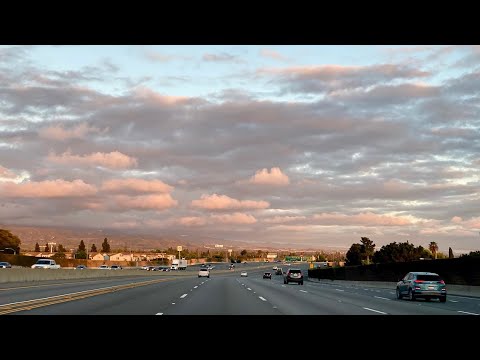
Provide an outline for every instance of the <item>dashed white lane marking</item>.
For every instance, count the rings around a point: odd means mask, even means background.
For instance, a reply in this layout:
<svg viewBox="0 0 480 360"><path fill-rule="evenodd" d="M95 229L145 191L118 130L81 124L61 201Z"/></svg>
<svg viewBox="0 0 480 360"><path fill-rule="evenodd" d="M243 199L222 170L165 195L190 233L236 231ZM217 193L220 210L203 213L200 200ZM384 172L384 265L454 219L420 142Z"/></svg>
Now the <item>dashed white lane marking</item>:
<svg viewBox="0 0 480 360"><path fill-rule="evenodd" d="M299 290L300 292L309 293L307 291L303 290Z"/></svg>
<svg viewBox="0 0 480 360"><path fill-rule="evenodd" d="M203 282L202 282L201 285L205 283Z"/></svg>
<svg viewBox="0 0 480 360"><path fill-rule="evenodd" d="M251 291L252 289L251 288L247 288L247 290Z"/></svg>
<svg viewBox="0 0 480 360"><path fill-rule="evenodd" d="M245 286L243 283L240 285Z"/></svg>
<svg viewBox="0 0 480 360"><path fill-rule="evenodd" d="M198 286L194 286L194 289L198 288Z"/></svg>
<svg viewBox="0 0 480 360"><path fill-rule="evenodd" d="M449 300L449 301L454 303L458 303L460 301L453 300Z"/></svg>
<svg viewBox="0 0 480 360"><path fill-rule="evenodd" d="M385 314L386 316L387 313L377 310L368 308L367 307L363 307L363 309L374 312L382 314Z"/></svg>
<svg viewBox="0 0 480 360"><path fill-rule="evenodd" d="M282 285L282 287L287 287L284 285Z"/></svg>
<svg viewBox="0 0 480 360"><path fill-rule="evenodd" d="M343 292L345 290L341 289L336 289L334 290L341 291Z"/></svg>
<svg viewBox="0 0 480 360"><path fill-rule="evenodd" d="M256 292L252 292L255 294L256 294Z"/></svg>
<svg viewBox="0 0 480 360"><path fill-rule="evenodd" d="M180 296L181 299L185 298L188 294L182 294L184 295Z"/></svg>
<svg viewBox="0 0 480 360"><path fill-rule="evenodd" d="M163 315L163 313L158 313L155 315Z"/></svg>
<svg viewBox="0 0 480 360"><path fill-rule="evenodd" d="M258 297L263 301L268 301L266 299L261 296Z"/></svg>
<svg viewBox="0 0 480 360"><path fill-rule="evenodd" d="M172 305L175 305L175 302L172 302Z"/></svg>
<svg viewBox="0 0 480 360"><path fill-rule="evenodd" d="M378 296L374 296L374 298L376 298L386 300L391 300L391 299Z"/></svg>
<svg viewBox="0 0 480 360"><path fill-rule="evenodd" d="M382 291L379 290L374 290L379 293L380 292Z"/></svg>
<svg viewBox="0 0 480 360"><path fill-rule="evenodd" d="M369 289L364 289L365 291L369 291Z"/></svg>
<svg viewBox="0 0 480 360"><path fill-rule="evenodd" d="M390 294L394 295L396 293L394 292L390 292Z"/></svg>
<svg viewBox="0 0 480 360"><path fill-rule="evenodd" d="M468 312L462 311L457 311L457 312L470 315L480 315L480 314Z"/></svg>

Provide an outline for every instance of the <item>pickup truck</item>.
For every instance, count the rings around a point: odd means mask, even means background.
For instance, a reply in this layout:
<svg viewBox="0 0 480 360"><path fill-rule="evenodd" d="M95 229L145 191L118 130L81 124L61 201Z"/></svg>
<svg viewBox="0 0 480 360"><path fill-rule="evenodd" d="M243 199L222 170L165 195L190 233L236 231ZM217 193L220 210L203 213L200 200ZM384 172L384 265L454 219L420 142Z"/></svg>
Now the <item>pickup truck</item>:
<svg viewBox="0 0 480 360"><path fill-rule="evenodd" d="M36 263L31 266L32 269L38 268L49 269L60 269L60 265L58 264L56 264L55 260L49 259L38 259Z"/></svg>

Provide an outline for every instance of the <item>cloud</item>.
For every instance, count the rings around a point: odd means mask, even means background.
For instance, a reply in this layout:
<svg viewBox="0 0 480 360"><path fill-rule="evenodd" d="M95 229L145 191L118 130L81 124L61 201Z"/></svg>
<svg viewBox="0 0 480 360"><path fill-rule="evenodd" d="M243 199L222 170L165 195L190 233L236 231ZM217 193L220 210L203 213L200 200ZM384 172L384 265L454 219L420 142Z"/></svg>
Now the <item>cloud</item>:
<svg viewBox="0 0 480 360"><path fill-rule="evenodd" d="M97 133L101 130L95 127L91 127L86 123L82 123L70 129L66 129L61 125L47 127L39 129L39 136L43 138L52 140L63 141L76 138L80 139L84 139L89 133Z"/></svg>
<svg viewBox="0 0 480 360"><path fill-rule="evenodd" d="M379 65L361 66L325 65L315 66L301 66L282 68L266 68L257 70L257 74L261 76L269 76L282 85L284 90L290 92L313 93L323 93L338 90L344 91L361 88L366 88L377 84L388 83L394 80L405 79L423 78L429 76L429 72L404 65L392 64L377 64Z"/></svg>
<svg viewBox="0 0 480 360"><path fill-rule="evenodd" d="M179 224L186 226L199 226L206 225L207 223L207 219L203 217L181 217L178 221Z"/></svg>
<svg viewBox="0 0 480 360"><path fill-rule="evenodd" d="M16 198L51 198L74 197L78 197L91 196L96 194L97 190L95 186L86 183L82 180L66 181L62 179L55 180L48 180L37 182L32 181L20 183L14 183L10 182L0 183L0 194L5 197Z"/></svg>
<svg viewBox="0 0 480 360"><path fill-rule="evenodd" d="M312 219L322 224L329 225L352 225L375 226L404 226L414 224L408 217L385 215L380 215L368 212L352 215L348 215L336 213L329 213L315 214Z"/></svg>
<svg viewBox="0 0 480 360"><path fill-rule="evenodd" d="M211 210L220 210L243 209L264 209L269 207L271 205L265 201L243 200L239 200L231 198L225 195L219 195L215 194L211 195L203 194L199 200L194 200L191 202L191 206L194 207Z"/></svg>
<svg viewBox="0 0 480 360"><path fill-rule="evenodd" d="M0 179L4 178L5 179L14 179L18 176L10 170L0 165Z"/></svg>
<svg viewBox="0 0 480 360"><path fill-rule="evenodd" d="M159 211L174 207L178 205L178 201L172 198L170 194L156 194L152 195L145 195L133 197L124 195L117 195L113 197L113 201L117 207L121 210L129 209L140 210L159 210Z"/></svg>
<svg viewBox="0 0 480 360"><path fill-rule="evenodd" d="M274 216L276 217L266 218L261 221L265 223L278 224L290 222L308 219L304 216Z"/></svg>
<svg viewBox="0 0 480 360"><path fill-rule="evenodd" d="M463 222L461 221L463 221L461 217L457 216L453 216L455 217L452 217L451 221L454 223L459 224Z"/></svg>
<svg viewBox="0 0 480 360"><path fill-rule="evenodd" d="M291 60L289 58L282 55L278 52L270 49L264 48L260 50L260 54L262 57L274 59L275 60L284 61L286 62Z"/></svg>
<svg viewBox="0 0 480 360"><path fill-rule="evenodd" d="M130 191L142 193L170 193L174 188L170 186L159 180L149 180L130 178L128 179L117 179L107 180L103 182L101 189L107 192L117 192Z"/></svg>
<svg viewBox="0 0 480 360"><path fill-rule="evenodd" d="M61 155L57 155L53 153L48 154L47 160L53 163L72 166L100 166L112 169L124 169L137 166L137 159L124 154L118 151L114 151L109 153L104 153L98 152L87 155L72 155L69 150Z"/></svg>
<svg viewBox="0 0 480 360"><path fill-rule="evenodd" d="M250 215L251 214L239 213L237 213L239 212L231 214L213 215L212 214L210 218L215 221L224 224L253 224L257 222L257 221L254 216Z"/></svg>
<svg viewBox="0 0 480 360"><path fill-rule="evenodd" d="M270 171L266 168L256 171L255 175L250 178L248 182L252 184L263 185L285 186L290 183L288 176L281 171L279 167L274 167L270 169Z"/></svg>
<svg viewBox="0 0 480 360"><path fill-rule="evenodd" d="M149 50L146 50L144 53L145 57L149 60L153 62L158 62L163 63L171 61L175 59L175 56L162 54L161 53Z"/></svg>
<svg viewBox="0 0 480 360"><path fill-rule="evenodd" d="M237 56L226 53L214 54L207 53L202 56L203 61L210 62L227 62L240 63L245 62Z"/></svg>

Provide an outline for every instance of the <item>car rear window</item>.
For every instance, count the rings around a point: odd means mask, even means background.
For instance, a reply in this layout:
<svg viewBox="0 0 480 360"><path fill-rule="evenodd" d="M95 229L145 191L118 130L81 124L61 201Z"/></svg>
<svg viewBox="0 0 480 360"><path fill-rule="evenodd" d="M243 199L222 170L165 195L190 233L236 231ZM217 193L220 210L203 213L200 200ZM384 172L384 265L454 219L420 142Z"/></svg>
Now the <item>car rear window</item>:
<svg viewBox="0 0 480 360"><path fill-rule="evenodd" d="M417 280L430 281L440 281L441 279L439 275L419 275L421 274L417 275Z"/></svg>
<svg viewBox="0 0 480 360"><path fill-rule="evenodd" d="M200 271L208 271L208 269L200 269Z"/></svg>
<svg viewBox="0 0 480 360"><path fill-rule="evenodd" d="M293 273L301 273L301 270L291 270L288 272Z"/></svg>

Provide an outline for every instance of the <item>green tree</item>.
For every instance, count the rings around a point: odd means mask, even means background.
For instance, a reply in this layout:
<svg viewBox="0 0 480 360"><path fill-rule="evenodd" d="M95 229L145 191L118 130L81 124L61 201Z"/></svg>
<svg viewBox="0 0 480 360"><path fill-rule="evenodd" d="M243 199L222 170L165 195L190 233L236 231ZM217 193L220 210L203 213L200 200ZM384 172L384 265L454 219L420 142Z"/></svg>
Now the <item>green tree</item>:
<svg viewBox="0 0 480 360"><path fill-rule="evenodd" d="M97 252L97 249L95 244L92 244L90 252Z"/></svg>
<svg viewBox="0 0 480 360"><path fill-rule="evenodd" d="M316 261L321 262L323 262L327 260L327 259L324 254L318 252L314 254Z"/></svg>
<svg viewBox="0 0 480 360"><path fill-rule="evenodd" d="M430 242L429 247L429 249L432 253L435 259L437 259L438 246L436 242Z"/></svg>
<svg viewBox="0 0 480 360"><path fill-rule="evenodd" d="M243 256L247 255L247 250L245 249L241 251L240 255Z"/></svg>
<svg viewBox="0 0 480 360"><path fill-rule="evenodd" d="M454 258L454 256L453 251L451 247L449 247L449 257L450 259Z"/></svg>
<svg viewBox="0 0 480 360"><path fill-rule="evenodd" d="M362 254L365 258L366 256L366 263L367 265L370 264L370 256L371 258L374 254L375 245L372 240L371 240L367 237L361 237L362 249Z"/></svg>
<svg viewBox="0 0 480 360"><path fill-rule="evenodd" d="M83 240L82 239L78 247L78 251L81 251L86 252L86 248L85 244Z"/></svg>
<svg viewBox="0 0 480 360"><path fill-rule="evenodd" d="M66 251L66 250L62 244L59 244L58 247L58 252L62 252L65 253Z"/></svg>
<svg viewBox="0 0 480 360"><path fill-rule="evenodd" d="M104 240L102 244L102 252L107 253L111 252L110 251L110 244L108 243L108 239L106 238L104 238Z"/></svg>
<svg viewBox="0 0 480 360"><path fill-rule="evenodd" d="M82 250L80 250L75 253L75 259L87 259L87 256L86 251Z"/></svg>
<svg viewBox="0 0 480 360"><path fill-rule="evenodd" d="M355 265L361 265L362 255L362 245L360 244L352 244L346 255L346 265L350 266Z"/></svg>
<svg viewBox="0 0 480 360"><path fill-rule="evenodd" d="M35 250L33 251L37 252L40 252L40 247L38 243L38 241L35 245Z"/></svg>
<svg viewBox="0 0 480 360"><path fill-rule="evenodd" d="M9 248L13 249L17 254L19 253L20 249L21 240L15 235L14 235L8 230L4 229L0 229L0 249L4 249Z"/></svg>
<svg viewBox="0 0 480 360"><path fill-rule="evenodd" d="M52 252L56 253L57 251L57 247L54 245L52 248Z"/></svg>
<svg viewBox="0 0 480 360"><path fill-rule="evenodd" d="M45 251L44 249L45 252L49 252L49 246L47 242L45 245L45 249L44 247Z"/></svg>
<svg viewBox="0 0 480 360"><path fill-rule="evenodd" d="M417 247L407 241L408 242L402 243L398 243L394 242L381 247L382 248L374 253L373 260L376 263L408 262L409 261L419 260L421 258L430 257L430 252L426 249L421 246Z"/></svg>
<svg viewBox="0 0 480 360"><path fill-rule="evenodd" d="M59 252L55 253L52 257L52 258L57 259L65 259L66 257L65 253L63 252Z"/></svg>

